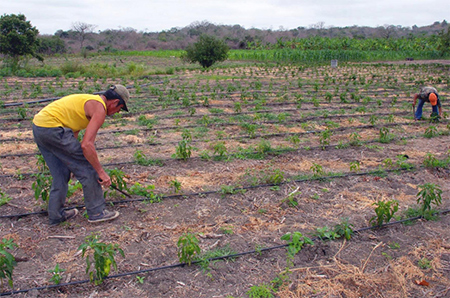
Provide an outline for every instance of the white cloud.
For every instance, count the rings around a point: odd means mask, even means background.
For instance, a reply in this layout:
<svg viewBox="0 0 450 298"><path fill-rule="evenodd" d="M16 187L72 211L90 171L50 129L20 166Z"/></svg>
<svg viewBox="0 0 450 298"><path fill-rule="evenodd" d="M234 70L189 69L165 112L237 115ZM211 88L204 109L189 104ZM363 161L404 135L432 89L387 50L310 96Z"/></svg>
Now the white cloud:
<svg viewBox="0 0 450 298"><path fill-rule="evenodd" d="M353 25L374 27L387 24L392 25L411 26L415 24L419 26L429 25L436 21L442 21L447 17L450 10L450 1L446 0L414 1L399 0L395 1L389 0L279 0L218 0L214 1L198 0L189 1L173 0L138 0L126 2L122 0L49 0L45 1L37 0L0 0L0 6L4 14L21 13L44 34L52 34L59 29L69 30L74 22L83 22L96 25L98 30L125 28L131 27L140 31L158 31L187 26L193 22L206 20L216 24L233 25L238 24L246 28L277 29L281 26L286 29L296 28L300 26L304 27L324 21L326 27L331 25L340 27Z"/></svg>

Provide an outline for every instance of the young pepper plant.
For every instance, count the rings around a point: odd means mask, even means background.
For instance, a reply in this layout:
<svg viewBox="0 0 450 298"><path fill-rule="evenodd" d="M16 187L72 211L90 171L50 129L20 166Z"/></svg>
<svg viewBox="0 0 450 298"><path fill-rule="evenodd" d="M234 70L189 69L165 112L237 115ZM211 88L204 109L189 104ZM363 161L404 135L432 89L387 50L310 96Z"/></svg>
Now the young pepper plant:
<svg viewBox="0 0 450 298"><path fill-rule="evenodd" d="M108 276L112 265L117 272L117 265L115 260L115 256L118 251L124 258L124 253L118 244L109 244L98 242L99 234L93 234L86 237L85 242L79 246L78 250L82 250L82 257L86 257L86 265L87 263L86 273L89 274L90 280L94 282L95 285L99 285L103 282L104 278ZM93 250L93 263L91 260L90 255L87 255L86 253L88 249ZM91 270L91 265L94 264L94 269Z"/></svg>
<svg viewBox="0 0 450 298"><path fill-rule="evenodd" d="M0 243L0 283L2 291L3 289L3 279L8 279L8 283L11 288L13 288L13 278L12 276L14 268L17 264L14 257L11 253L6 250L8 249L12 249L17 246L12 239L6 240L4 237Z"/></svg>

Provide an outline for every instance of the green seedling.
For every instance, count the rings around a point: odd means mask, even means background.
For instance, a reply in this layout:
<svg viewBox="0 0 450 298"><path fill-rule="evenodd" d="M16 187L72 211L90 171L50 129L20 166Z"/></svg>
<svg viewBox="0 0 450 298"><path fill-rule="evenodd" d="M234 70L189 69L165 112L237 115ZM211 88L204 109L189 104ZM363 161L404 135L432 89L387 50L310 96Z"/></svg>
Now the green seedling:
<svg viewBox="0 0 450 298"><path fill-rule="evenodd" d="M390 249L399 249L400 247L400 246L397 242L393 242L389 244L388 245Z"/></svg>
<svg viewBox="0 0 450 298"><path fill-rule="evenodd" d="M4 192L0 190L0 206L2 206L6 204L13 199L10 197Z"/></svg>
<svg viewBox="0 0 450 298"><path fill-rule="evenodd" d="M361 146L361 136L357 133L355 132L350 134L350 140L349 144L352 146Z"/></svg>
<svg viewBox="0 0 450 298"><path fill-rule="evenodd" d="M316 178L323 176L325 173L322 166L318 164L314 163L313 164L310 168L310 169L313 173L313 177Z"/></svg>
<svg viewBox="0 0 450 298"><path fill-rule="evenodd" d="M432 268L431 261L426 258L423 258L418 261L418 267L422 269L430 269Z"/></svg>
<svg viewBox="0 0 450 298"><path fill-rule="evenodd" d="M360 162L358 161L354 161L350 162L350 171L353 172L359 172L360 170Z"/></svg>
<svg viewBox="0 0 450 298"><path fill-rule="evenodd" d="M425 131L424 136L427 138L432 138L438 135L438 131L436 127L434 126L429 126Z"/></svg>
<svg viewBox="0 0 450 298"><path fill-rule="evenodd" d="M246 191L243 189L239 189L239 190L234 187L235 186L229 185L222 185L219 191L220 195L221 194L222 199L223 198L227 195L231 195L239 193L243 193Z"/></svg>
<svg viewBox="0 0 450 298"><path fill-rule="evenodd" d="M345 239L350 240L353 233L353 228L352 230L353 224L348 224L348 219L345 219L340 223L334 226L334 232L340 237L338 238L345 237Z"/></svg>
<svg viewBox="0 0 450 298"><path fill-rule="evenodd" d="M220 142L216 142L213 146L213 151L215 155L217 155L221 158L223 158L227 153L227 149L225 145L225 142L221 141Z"/></svg>
<svg viewBox="0 0 450 298"><path fill-rule="evenodd" d="M177 181L179 180L174 179L169 182L170 187L174 190L174 193L178 194L180 192L181 188L181 182Z"/></svg>
<svg viewBox="0 0 450 298"><path fill-rule="evenodd" d="M441 163L433 154L429 153L427 153L425 157L423 162L424 166L430 168L439 167Z"/></svg>
<svg viewBox="0 0 450 298"><path fill-rule="evenodd" d="M37 201L40 197L44 203L48 202L51 184L53 179L50 175L42 173L38 173L36 174L32 174L32 177L35 177L36 180L32 183L32 188L34 191L34 196Z"/></svg>
<svg viewBox="0 0 450 298"><path fill-rule="evenodd" d="M391 142L392 138L392 137L389 132L389 129L386 127L381 127L379 131L379 142L382 143L387 143Z"/></svg>
<svg viewBox="0 0 450 298"><path fill-rule="evenodd" d="M190 158L192 153L192 149L193 149L188 140L187 140L184 139L180 141L176 147L176 151L175 155L171 156L174 158L180 159L185 161Z"/></svg>
<svg viewBox="0 0 450 298"><path fill-rule="evenodd" d="M325 226L321 228L316 228L316 231L313 233L312 234L313 237L317 237L322 240L324 241L329 240L334 240L340 237L339 236L333 229L332 229L326 226Z"/></svg>
<svg viewBox="0 0 450 298"><path fill-rule="evenodd" d="M292 233L289 232L282 236L281 239L287 242L288 246L287 251L288 249L288 255L292 257L296 255L303 247L306 244L314 245L313 241L309 238L305 236L303 236L300 232L296 232Z"/></svg>
<svg viewBox="0 0 450 298"><path fill-rule="evenodd" d="M18 246L10 239L6 239L4 237L0 243L0 286L3 291L3 280L8 278L8 285L13 289L13 272L14 268L17 264L14 256L7 250L11 250Z"/></svg>
<svg viewBox="0 0 450 298"><path fill-rule="evenodd" d="M371 218L369 222L373 224L373 225L380 226L384 223L388 223L393 217L394 215L398 210L398 201L394 200L390 200L392 201L383 202L385 201L379 201L372 204L376 206L375 210L376 216Z"/></svg>
<svg viewBox="0 0 450 298"><path fill-rule="evenodd" d="M57 263L54 269L49 269L48 272L52 274L50 281L57 285L60 284L62 278L61 274L66 271L66 270L59 267L59 263L58 265Z"/></svg>
<svg viewBox="0 0 450 298"><path fill-rule="evenodd" d="M199 255L200 255L201 250L199 246L199 242L195 235L190 233L184 233L179 239L177 243L178 249L178 256L180 263L185 263L189 266L190 266L193 260Z"/></svg>
<svg viewBox="0 0 450 298"><path fill-rule="evenodd" d="M330 144L330 140L332 135L332 131L328 129L325 130L319 133L319 141L322 147L322 150L325 150L326 146L327 146Z"/></svg>
<svg viewBox="0 0 450 298"><path fill-rule="evenodd" d="M247 291L247 296L248 294L249 298L272 298L274 297L273 292L274 292L274 288L272 286L265 284L261 284L263 285L256 285L251 287L250 290Z"/></svg>
<svg viewBox="0 0 450 298"><path fill-rule="evenodd" d="M86 273L89 274L90 279L96 286L102 283L105 277L109 275L111 268L111 264L116 271L117 269L117 265L115 260L115 256L118 251L124 258L124 253L118 244L109 244L98 242L99 234L93 234L85 238L85 243L81 244L77 249L82 251L82 257L86 257L86 265L87 263ZM91 261L91 256L87 254L87 250L93 251L93 261ZM93 263L95 268L91 268Z"/></svg>
<svg viewBox="0 0 450 298"><path fill-rule="evenodd" d="M146 156L141 150L138 150L134 153L134 157L137 164L145 166L150 166L154 165L159 166L163 166L164 164L161 160L148 158Z"/></svg>
<svg viewBox="0 0 450 298"><path fill-rule="evenodd" d="M136 276L137 281L139 284L143 284L144 282L145 277Z"/></svg>
<svg viewBox="0 0 450 298"><path fill-rule="evenodd" d="M441 187L437 185L432 183L427 183L418 186L419 190L417 194L417 204L421 205L420 210L422 217L430 213L431 213L431 204L438 206L442 203L442 198L441 196L442 192Z"/></svg>

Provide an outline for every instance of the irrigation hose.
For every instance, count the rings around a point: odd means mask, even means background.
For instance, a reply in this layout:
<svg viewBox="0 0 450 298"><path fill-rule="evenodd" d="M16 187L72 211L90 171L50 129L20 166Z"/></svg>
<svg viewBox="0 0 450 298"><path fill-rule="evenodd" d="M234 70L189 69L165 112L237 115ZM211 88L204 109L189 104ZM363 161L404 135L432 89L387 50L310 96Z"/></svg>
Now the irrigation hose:
<svg viewBox="0 0 450 298"><path fill-rule="evenodd" d="M67 283L63 283L56 285L50 285L44 286L13 291L0 293L0 296L7 296L15 294L24 293L37 290L36 291L63 287L82 284L90 282L90 280L86 279L84 280L76 281ZM183 267L187 265L186 263L179 263L170 265L128 272L118 274L105 277L104 279L110 279L151 272L179 267ZM289 243L287 244L279 245L266 248L238 253L233 254L224 256L216 257L207 259L207 261L223 260L236 258L241 256L269 251L281 248L288 247ZM404 222L417 220L423 218L423 216L418 216L410 218L401 220L387 223L380 225L366 227L353 231L353 233L360 233L367 230L380 229L384 227L390 226ZM440 214L446 215L444 214L450 213L450 209L433 213L433 215ZM196 260L190 264L196 264L201 262L204 260ZM318 237L316 237L310 240L314 241L321 239Z"/></svg>
<svg viewBox="0 0 450 298"><path fill-rule="evenodd" d="M371 171L366 172L352 173L348 173L337 176L324 176L291 180L291 181L282 182L277 184L262 184L244 187L236 188L232 189L235 191L247 190L265 187L269 187L278 186L293 182L301 182L319 180L334 179L339 178L343 178L351 176L358 176L371 175L377 172ZM220 189L216 191L209 191L193 193L185 194L168 195L164 195L159 198L163 199L178 198L196 196L200 196L220 193ZM46 215L48 211L39 211L41 212L36 212L20 214L8 215L1 215L0 219L4 219L19 218L34 215ZM136 199L131 199L132 195L126 194L126 195L131 198L127 200L113 201L108 202L111 204L119 204L148 201L152 199L147 197L143 197ZM411 170L406 168L402 168L398 169L392 169L384 170L386 173L402 171L406 171ZM71 206L64 209L69 210L75 208L80 209L85 207L85 205L79 205L77 206ZM117 188L111 187L117 190Z"/></svg>

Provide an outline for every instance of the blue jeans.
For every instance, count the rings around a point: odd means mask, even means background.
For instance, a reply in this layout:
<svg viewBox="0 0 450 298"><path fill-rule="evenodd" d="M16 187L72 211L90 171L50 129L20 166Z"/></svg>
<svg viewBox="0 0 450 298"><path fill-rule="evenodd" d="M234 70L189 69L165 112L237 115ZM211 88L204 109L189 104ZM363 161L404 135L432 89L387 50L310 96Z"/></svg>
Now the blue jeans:
<svg viewBox="0 0 450 298"><path fill-rule="evenodd" d="M415 113L415 119L421 119L422 115L422 112L424 104L427 101L420 99L419 98L419 102ZM436 106L432 106L432 112L437 114L439 113L438 109L438 105L434 105Z"/></svg>
<svg viewBox="0 0 450 298"><path fill-rule="evenodd" d="M49 195L48 210L50 224L55 224L64 221L64 204L66 199L71 171L82 185L85 204L88 216L93 216L102 212L105 207L105 201L102 188L98 181L99 177L95 170L85 157L82 150L80 142L76 139L71 129L61 127L51 128L40 127L33 124L33 131L34 139L50 170L53 180Z"/></svg>

